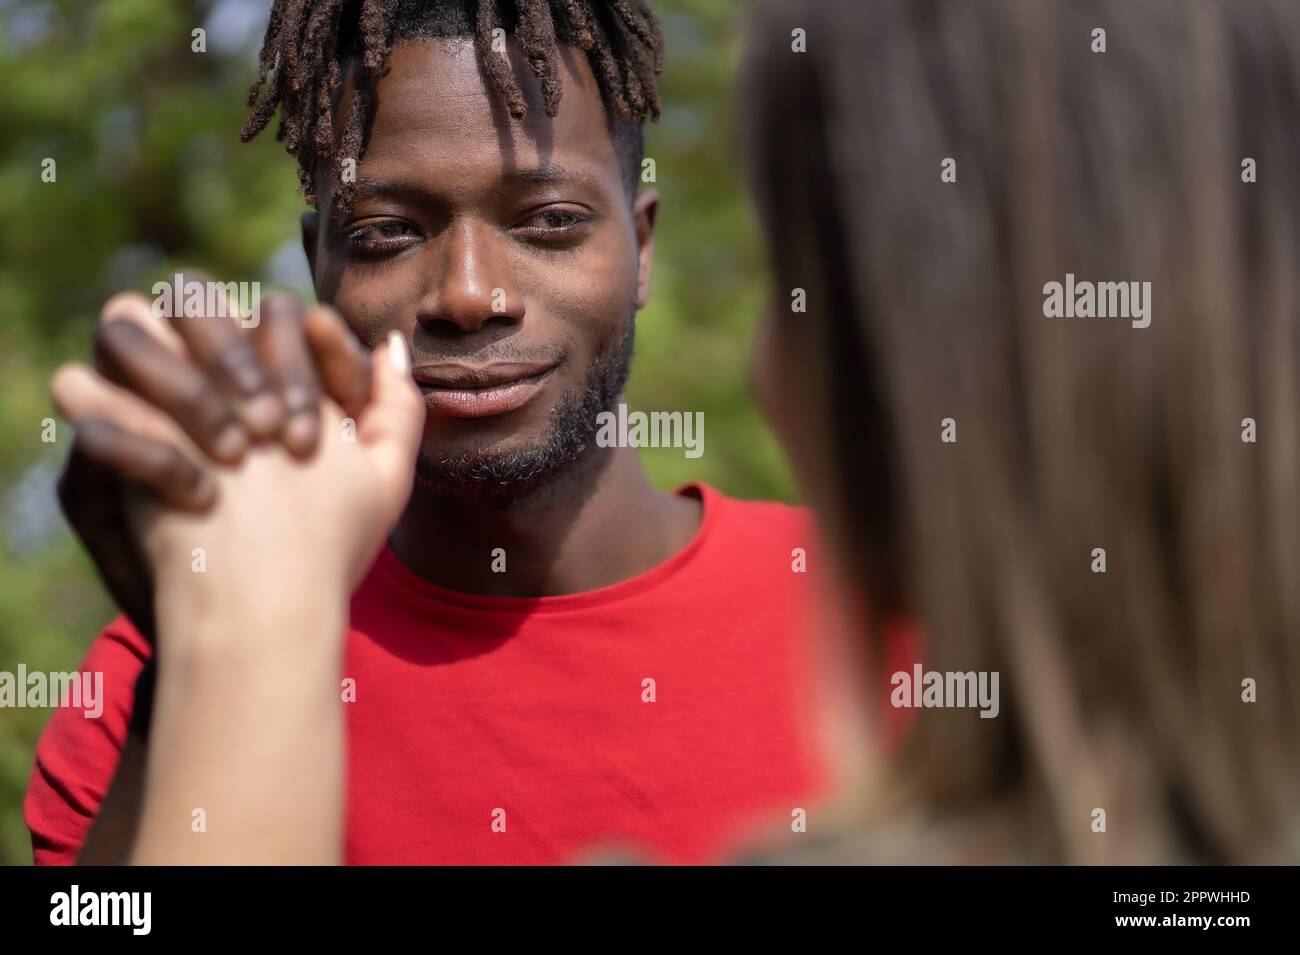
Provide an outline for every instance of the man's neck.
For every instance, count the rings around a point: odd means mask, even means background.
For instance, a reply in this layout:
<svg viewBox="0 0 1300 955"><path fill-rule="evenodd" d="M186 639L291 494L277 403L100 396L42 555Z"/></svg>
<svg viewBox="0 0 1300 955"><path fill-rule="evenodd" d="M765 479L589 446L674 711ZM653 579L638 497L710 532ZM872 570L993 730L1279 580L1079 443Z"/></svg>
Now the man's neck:
<svg viewBox="0 0 1300 955"><path fill-rule="evenodd" d="M647 571L687 545L700 523L700 505L694 500L661 493L651 485L634 448L593 448L553 483L526 497L506 504L437 496L417 485L411 501L389 540L399 561L422 578L461 592L504 597L534 597L576 593L614 584Z"/></svg>

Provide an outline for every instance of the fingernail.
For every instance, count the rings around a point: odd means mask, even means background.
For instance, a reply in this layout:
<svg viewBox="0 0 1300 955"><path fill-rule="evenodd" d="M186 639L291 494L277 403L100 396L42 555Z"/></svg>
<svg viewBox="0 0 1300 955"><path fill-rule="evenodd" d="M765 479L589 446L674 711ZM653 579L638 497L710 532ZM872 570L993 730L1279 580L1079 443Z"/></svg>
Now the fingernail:
<svg viewBox="0 0 1300 955"><path fill-rule="evenodd" d="M300 413L292 417L285 431L285 439L292 450L303 452L307 451L312 446L318 431L318 420L316 414Z"/></svg>
<svg viewBox="0 0 1300 955"><path fill-rule="evenodd" d="M279 399L271 392L264 392L242 405L239 414L256 437L266 437L276 432L283 422L284 408Z"/></svg>
<svg viewBox="0 0 1300 955"><path fill-rule="evenodd" d="M213 443L213 454L218 458L224 461L233 461L239 458L247 448L247 441L242 428L237 425L233 424L225 428Z"/></svg>
<svg viewBox="0 0 1300 955"><path fill-rule="evenodd" d="M242 395L246 396L253 396L260 389L264 387L264 380L256 368L249 364L237 364L232 362L230 370L236 385Z"/></svg>
<svg viewBox="0 0 1300 955"><path fill-rule="evenodd" d="M394 370L399 374L406 375L410 373L410 359L405 340L399 331L394 330L389 333L388 339L389 351L389 359Z"/></svg>

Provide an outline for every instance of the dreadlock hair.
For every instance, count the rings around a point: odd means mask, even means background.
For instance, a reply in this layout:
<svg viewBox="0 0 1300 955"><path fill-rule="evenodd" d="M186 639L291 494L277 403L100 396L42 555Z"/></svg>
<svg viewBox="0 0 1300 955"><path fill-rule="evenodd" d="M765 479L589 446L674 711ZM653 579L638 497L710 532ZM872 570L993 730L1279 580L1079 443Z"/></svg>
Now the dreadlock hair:
<svg viewBox="0 0 1300 955"><path fill-rule="evenodd" d="M274 0L260 56L258 74L248 93L249 115L240 133L246 143L268 126L278 106L281 114L276 137L297 160L301 190L308 203L317 203L317 170L342 158L361 159L376 105L375 85L396 39L472 38L493 90L515 120L523 119L528 109L505 54L493 51L494 30L501 28L514 38L539 82L546 116L555 116L562 93L556 55L561 42L585 51L596 78L630 195L634 195L642 151L642 125L648 116L657 121L661 112L656 80L663 67L663 41L659 22L644 0ZM335 113L349 66L355 71L354 97L337 133ZM336 213L351 206L354 183L345 180L334 193Z"/></svg>

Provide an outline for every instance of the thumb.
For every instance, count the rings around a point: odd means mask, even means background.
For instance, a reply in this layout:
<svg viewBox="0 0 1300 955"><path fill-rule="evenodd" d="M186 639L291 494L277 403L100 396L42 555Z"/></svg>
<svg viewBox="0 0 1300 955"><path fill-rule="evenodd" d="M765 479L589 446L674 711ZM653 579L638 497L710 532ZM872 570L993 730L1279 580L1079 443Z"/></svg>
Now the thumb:
<svg viewBox="0 0 1300 955"><path fill-rule="evenodd" d="M424 399L411 376L409 354L405 340L399 332L393 330L385 344L379 346L374 353L371 403L366 407L358 424L358 438L377 467L386 486L396 494L400 492L402 503L410 490L425 417Z"/></svg>

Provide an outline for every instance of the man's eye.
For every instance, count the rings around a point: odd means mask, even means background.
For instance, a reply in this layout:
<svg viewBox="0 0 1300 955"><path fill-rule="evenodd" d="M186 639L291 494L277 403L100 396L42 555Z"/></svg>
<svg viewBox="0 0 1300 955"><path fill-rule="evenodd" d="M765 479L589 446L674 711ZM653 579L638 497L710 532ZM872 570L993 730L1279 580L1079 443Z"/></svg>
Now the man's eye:
<svg viewBox="0 0 1300 955"><path fill-rule="evenodd" d="M590 220L590 216L575 210L563 209L547 209L531 216L520 224L520 228L539 237L553 237L567 233Z"/></svg>
<svg viewBox="0 0 1300 955"><path fill-rule="evenodd" d="M407 247L415 236L415 230L409 223L391 219L362 224L349 230L347 234L347 243L352 252L361 257L378 257L396 252Z"/></svg>

